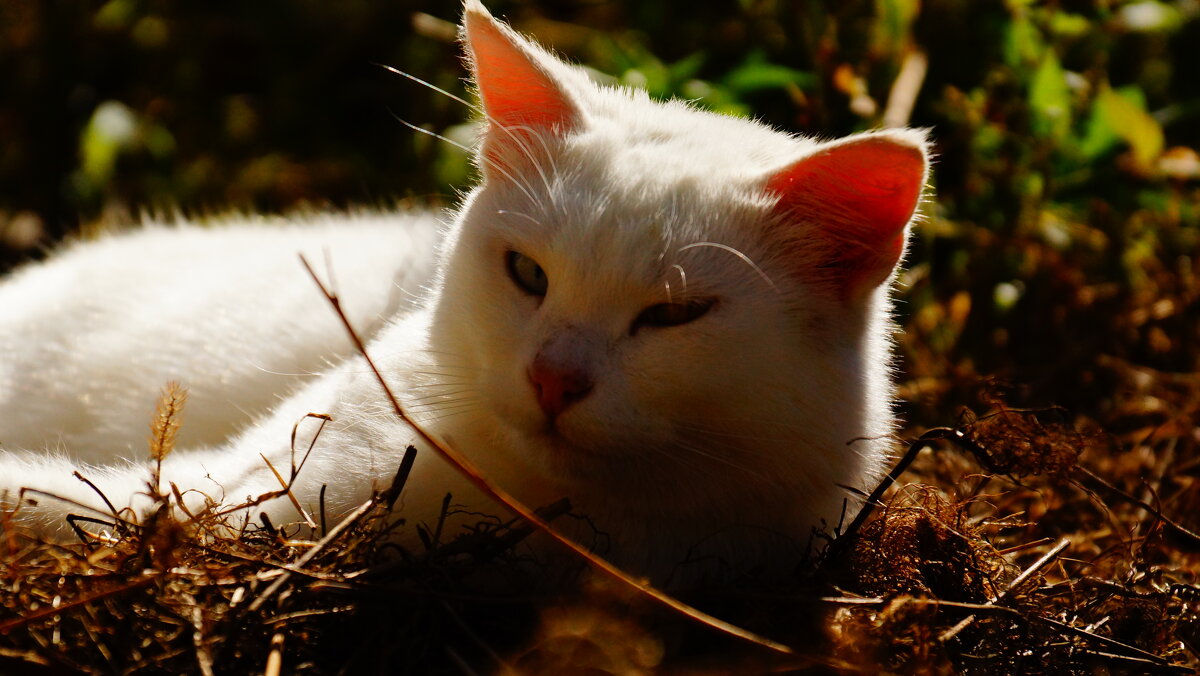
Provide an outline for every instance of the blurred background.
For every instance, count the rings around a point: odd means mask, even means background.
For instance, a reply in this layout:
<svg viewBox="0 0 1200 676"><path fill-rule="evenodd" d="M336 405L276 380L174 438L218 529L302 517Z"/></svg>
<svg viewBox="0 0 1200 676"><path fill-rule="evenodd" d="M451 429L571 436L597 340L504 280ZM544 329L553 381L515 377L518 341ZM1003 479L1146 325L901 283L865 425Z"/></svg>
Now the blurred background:
<svg viewBox="0 0 1200 676"><path fill-rule="evenodd" d="M913 425L943 424L962 407L985 403L999 391L1015 403L1056 403L1131 433L1170 424L1193 430L1200 401L1200 187L1200 59L1200 0L891 0L789 1L491 0L492 12L606 78L729 113L752 116L797 133L832 137L891 123L929 127L937 144L936 195L915 235L901 296L904 407ZM465 106L378 67L391 65L466 97L455 31L459 3L404 0L259 0L248 2L177 0L0 0L0 268L37 256L65 235L148 212L196 214L398 204L447 205L472 176L462 151L404 128L397 117L465 143L473 137Z"/></svg>

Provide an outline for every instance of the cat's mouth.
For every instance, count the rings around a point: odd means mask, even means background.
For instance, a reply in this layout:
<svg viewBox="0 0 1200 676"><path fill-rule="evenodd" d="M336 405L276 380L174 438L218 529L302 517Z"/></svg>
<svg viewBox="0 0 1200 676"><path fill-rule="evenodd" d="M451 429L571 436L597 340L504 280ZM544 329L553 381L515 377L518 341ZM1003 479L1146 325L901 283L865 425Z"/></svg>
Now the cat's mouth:
<svg viewBox="0 0 1200 676"><path fill-rule="evenodd" d="M537 443L544 448L546 453L557 462L578 462L581 456L590 456L594 453L588 448L580 444L572 433L569 425L565 424L561 418L555 417L545 417L532 433Z"/></svg>
<svg viewBox="0 0 1200 676"><path fill-rule="evenodd" d="M567 438L560 427L560 424L557 417L546 417L535 432L535 436L541 441L555 450L569 450L574 446Z"/></svg>
<svg viewBox="0 0 1200 676"><path fill-rule="evenodd" d="M618 458L623 458L624 454L584 431L560 420L546 420L536 430L528 435L557 475L590 477L594 479L599 478L594 474Z"/></svg>

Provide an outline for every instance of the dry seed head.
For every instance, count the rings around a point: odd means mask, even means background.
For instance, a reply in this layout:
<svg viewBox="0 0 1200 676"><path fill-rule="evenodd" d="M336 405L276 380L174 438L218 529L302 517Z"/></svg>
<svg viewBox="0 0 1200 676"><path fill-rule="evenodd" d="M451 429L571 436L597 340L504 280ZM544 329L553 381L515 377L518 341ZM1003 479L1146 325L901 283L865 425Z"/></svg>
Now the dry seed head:
<svg viewBox="0 0 1200 676"><path fill-rule="evenodd" d="M181 413L187 398L187 390L178 381L169 381L163 389L157 402L154 416L151 423L151 434L149 440L150 457L154 460L161 463L173 450L180 423Z"/></svg>

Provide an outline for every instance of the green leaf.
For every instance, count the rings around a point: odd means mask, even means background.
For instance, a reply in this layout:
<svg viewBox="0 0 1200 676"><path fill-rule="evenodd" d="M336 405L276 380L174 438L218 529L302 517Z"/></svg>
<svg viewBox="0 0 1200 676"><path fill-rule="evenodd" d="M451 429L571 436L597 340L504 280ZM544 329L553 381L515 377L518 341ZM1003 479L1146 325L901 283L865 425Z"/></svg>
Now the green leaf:
<svg viewBox="0 0 1200 676"><path fill-rule="evenodd" d="M672 81L676 83L681 83L695 78L703 64L705 60L705 54L702 52L696 52L670 65L667 70Z"/></svg>
<svg viewBox="0 0 1200 676"><path fill-rule="evenodd" d="M109 0L97 10L93 17L93 24L98 28L112 30L125 28L131 23L137 12L136 3L132 0Z"/></svg>
<svg viewBox="0 0 1200 676"><path fill-rule="evenodd" d="M876 0L875 47L882 52L897 52L908 42L912 24L916 17L919 10L919 0Z"/></svg>
<svg viewBox="0 0 1200 676"><path fill-rule="evenodd" d="M1014 69L1026 68L1029 64L1038 62L1045 49L1041 34L1030 19L1022 13L1017 15L1008 23L1003 48L1005 64Z"/></svg>
<svg viewBox="0 0 1200 676"><path fill-rule="evenodd" d="M703 107L720 113L742 117L750 117L752 112L748 106L737 101L727 88L703 80L693 79L682 84L681 93L685 99L696 102Z"/></svg>
<svg viewBox="0 0 1200 676"><path fill-rule="evenodd" d="M1121 137L1113 127L1109 118L1105 113L1102 103L1102 97L1097 97L1092 103L1082 138L1076 146L1085 161L1093 161L1105 154L1120 143Z"/></svg>
<svg viewBox="0 0 1200 676"><path fill-rule="evenodd" d="M121 102L109 99L97 106L81 135L80 142L80 151L83 172L96 184L105 184L112 175L119 154L131 146L135 138L138 122L136 114Z"/></svg>
<svg viewBox="0 0 1200 676"><path fill-rule="evenodd" d="M1047 50L1030 84L1029 100L1033 115L1033 125L1035 133L1060 139L1065 137L1070 130L1071 116L1071 96L1065 73L1053 51Z"/></svg>
<svg viewBox="0 0 1200 676"><path fill-rule="evenodd" d="M1147 33L1172 32L1179 29L1184 23L1184 17L1176 7L1154 0L1146 0L1123 5L1117 12L1117 20L1120 25L1130 31Z"/></svg>
<svg viewBox="0 0 1200 676"><path fill-rule="evenodd" d="M767 62L764 53L756 50L749 55L743 63L724 77L721 83L737 95L761 90L782 88L792 85L805 89L815 86L817 80L812 74Z"/></svg>
<svg viewBox="0 0 1200 676"><path fill-rule="evenodd" d="M1086 35L1092 28L1091 22L1085 16L1056 10L1052 15L1050 23L1050 32L1059 37L1075 38Z"/></svg>
<svg viewBox="0 0 1200 676"><path fill-rule="evenodd" d="M1160 123L1146 111L1145 97L1139 88L1132 86L1115 90L1104 88L1094 101L1084 138L1079 147L1087 159L1094 159L1123 140L1130 147L1136 164L1143 170L1149 170L1162 152L1165 144L1164 134Z"/></svg>

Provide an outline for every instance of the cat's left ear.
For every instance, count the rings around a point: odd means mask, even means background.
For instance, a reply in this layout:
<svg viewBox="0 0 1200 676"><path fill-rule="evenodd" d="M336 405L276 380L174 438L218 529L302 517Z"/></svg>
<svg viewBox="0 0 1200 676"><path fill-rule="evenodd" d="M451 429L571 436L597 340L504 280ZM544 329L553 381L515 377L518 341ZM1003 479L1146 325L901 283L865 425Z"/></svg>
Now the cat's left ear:
<svg viewBox="0 0 1200 676"><path fill-rule="evenodd" d="M579 108L554 72L566 67L545 51L521 37L509 27L493 18L478 0L466 0L464 9L463 39L467 57L487 118L488 127L483 144L485 174L498 165L509 166L540 144L529 142L533 136L541 134L562 135L576 127L580 119Z"/></svg>
<svg viewBox="0 0 1200 676"><path fill-rule="evenodd" d="M784 229L783 238L802 254L797 261L804 267L799 273L833 285L844 299L853 301L887 281L904 253L910 223L920 202L929 169L928 142L923 132L914 130L890 130L852 136L820 147L817 151L772 174L765 183L767 192L779 197L774 209L776 228Z"/></svg>

